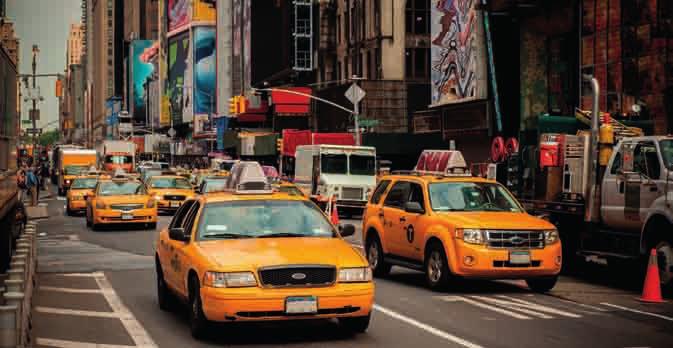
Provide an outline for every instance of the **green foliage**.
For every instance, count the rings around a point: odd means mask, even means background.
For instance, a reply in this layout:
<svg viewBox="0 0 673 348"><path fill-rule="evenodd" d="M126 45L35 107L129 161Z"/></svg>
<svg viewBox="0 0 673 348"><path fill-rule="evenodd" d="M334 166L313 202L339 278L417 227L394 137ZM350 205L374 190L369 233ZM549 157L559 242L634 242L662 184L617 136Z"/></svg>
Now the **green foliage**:
<svg viewBox="0 0 673 348"><path fill-rule="evenodd" d="M51 145L58 141L60 138L60 132L57 130L51 130L49 131L43 132L38 138L38 143L43 146L46 146Z"/></svg>

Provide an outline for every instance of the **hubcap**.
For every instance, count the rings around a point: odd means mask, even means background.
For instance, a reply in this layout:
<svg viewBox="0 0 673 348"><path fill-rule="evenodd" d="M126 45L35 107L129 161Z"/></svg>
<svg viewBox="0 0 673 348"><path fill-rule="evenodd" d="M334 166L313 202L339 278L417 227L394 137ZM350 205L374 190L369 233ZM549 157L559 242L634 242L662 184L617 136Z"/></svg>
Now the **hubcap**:
<svg viewBox="0 0 673 348"><path fill-rule="evenodd" d="M661 284L667 284L673 280L673 249L669 243L663 242L657 246L657 261L659 269L660 278Z"/></svg>
<svg viewBox="0 0 673 348"><path fill-rule="evenodd" d="M368 259L370 266L372 269L376 269L376 268L378 264L378 247L376 242L371 242L368 254Z"/></svg>
<svg viewBox="0 0 673 348"><path fill-rule="evenodd" d="M442 270L443 262L440 255L437 251L433 251L430 256L428 263L428 276L431 281L435 283L439 281L442 275Z"/></svg>

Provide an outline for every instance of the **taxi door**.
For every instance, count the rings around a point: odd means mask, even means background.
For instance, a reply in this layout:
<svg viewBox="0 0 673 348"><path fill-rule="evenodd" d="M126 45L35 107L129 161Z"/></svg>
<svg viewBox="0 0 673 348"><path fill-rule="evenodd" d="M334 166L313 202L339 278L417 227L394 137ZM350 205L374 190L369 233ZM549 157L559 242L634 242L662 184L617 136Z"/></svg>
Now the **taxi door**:
<svg viewBox="0 0 673 348"><path fill-rule="evenodd" d="M397 181L390 190L384 201L382 211L382 219L385 232L384 242L386 246L388 253L398 256L402 256L406 247L406 231L401 227L405 221L404 206L409 195L411 183L407 181Z"/></svg>
<svg viewBox="0 0 673 348"><path fill-rule="evenodd" d="M192 259L189 254L191 248L193 249L194 238L190 238L190 240L186 242L177 242L173 254L174 262L178 265L174 271L176 286L175 288L177 292L186 296L188 294L187 283L187 273L190 268ZM198 215L200 208L200 202L195 202L191 207L186 215L183 226L186 233L193 237L196 232L196 222L198 219Z"/></svg>
<svg viewBox="0 0 673 348"><path fill-rule="evenodd" d="M403 210L400 217L400 229L404 237L401 243L401 252L400 256L410 259L417 260L423 260L422 250L422 246L424 238L424 230L427 223L425 216L427 209L423 187L420 183L415 182L411 182L408 197L405 202L405 209L408 202L418 203L422 211L411 211Z"/></svg>
<svg viewBox="0 0 673 348"><path fill-rule="evenodd" d="M169 238L169 229L184 227L186 219L191 207L194 205L195 201L187 201L182 207L178 209L167 229L161 232L159 244L157 247L160 251L160 260L166 283L173 289L178 290L179 284L177 273L180 271L180 264L176 250L177 248L186 243L181 241L173 240Z"/></svg>

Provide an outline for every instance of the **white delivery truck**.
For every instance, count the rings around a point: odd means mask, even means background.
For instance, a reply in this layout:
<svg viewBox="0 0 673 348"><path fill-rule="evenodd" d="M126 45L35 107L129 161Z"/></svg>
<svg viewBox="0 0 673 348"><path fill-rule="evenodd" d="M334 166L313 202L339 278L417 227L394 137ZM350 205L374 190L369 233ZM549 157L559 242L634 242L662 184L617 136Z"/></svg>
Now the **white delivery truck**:
<svg viewBox="0 0 673 348"><path fill-rule="evenodd" d="M297 186L312 197L318 204L323 204L332 198L336 199L336 205L343 212L349 213L357 211L359 214L365 206L369 196L376 184L376 151L374 147L359 146L323 145L303 145L296 148L295 159L296 157L294 181Z"/></svg>

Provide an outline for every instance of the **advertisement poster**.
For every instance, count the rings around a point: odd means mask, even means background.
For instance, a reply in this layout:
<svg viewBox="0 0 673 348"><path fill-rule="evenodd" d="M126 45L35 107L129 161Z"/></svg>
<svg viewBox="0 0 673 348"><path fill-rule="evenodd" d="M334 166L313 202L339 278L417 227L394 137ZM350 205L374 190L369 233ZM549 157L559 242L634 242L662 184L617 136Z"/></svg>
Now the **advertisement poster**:
<svg viewBox="0 0 673 348"><path fill-rule="evenodd" d="M432 23L431 30L432 45L431 50L431 74L432 102L433 106L452 103L457 103L487 98L487 69L482 14L474 8L479 4L480 0L443 0L433 2L436 6L432 8L431 19Z"/></svg>
<svg viewBox="0 0 673 348"><path fill-rule="evenodd" d="M191 5L192 0L167 0L167 12L168 28L168 32L172 32L185 26L189 23L190 19Z"/></svg>
<svg viewBox="0 0 673 348"><path fill-rule="evenodd" d="M183 122L183 107L184 103L183 93L185 78L185 74L187 67L187 61L190 48L189 41L189 32L185 33L169 38L168 49L168 79L166 83L166 94L168 97L169 112L174 124L179 124Z"/></svg>
<svg viewBox="0 0 673 348"><path fill-rule="evenodd" d="M216 52L215 27L209 26L200 26L194 28L194 61L194 80L194 106L196 115L205 114L211 114L215 113L214 107L215 101L216 74L215 70L216 66Z"/></svg>
<svg viewBox="0 0 673 348"><path fill-rule="evenodd" d="M197 0L193 0L193 16L191 20L193 22L210 22L215 23L216 19L215 1Z"/></svg>
<svg viewBox="0 0 673 348"><path fill-rule="evenodd" d="M251 80L251 66L250 62L251 54L250 38L251 24L251 0L233 0L233 9L234 15L232 24L233 36L233 64L236 70L241 71L240 75L244 79L242 84L239 78L235 78L233 90L234 94L245 93L249 88ZM242 91L241 86L246 86ZM242 72L240 66L243 65Z"/></svg>
<svg viewBox="0 0 673 348"><path fill-rule="evenodd" d="M129 111L133 118L134 124L145 124L148 117L146 106L146 86L147 78L152 75L154 68L153 64L141 61L141 56L145 50L151 46L153 42L150 40L135 40L131 42L130 51L130 58L131 62L130 67L129 91L128 95Z"/></svg>

